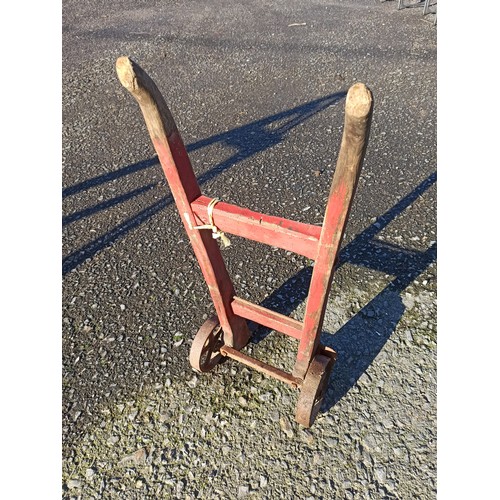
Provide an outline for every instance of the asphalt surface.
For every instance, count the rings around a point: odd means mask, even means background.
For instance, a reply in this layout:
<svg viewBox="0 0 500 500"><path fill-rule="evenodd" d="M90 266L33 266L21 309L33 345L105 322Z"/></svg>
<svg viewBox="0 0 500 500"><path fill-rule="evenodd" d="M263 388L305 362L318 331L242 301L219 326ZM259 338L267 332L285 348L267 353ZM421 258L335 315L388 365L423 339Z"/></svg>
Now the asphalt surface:
<svg viewBox="0 0 500 500"><path fill-rule="evenodd" d="M298 498L433 498L435 494L435 325L436 191L436 25L418 7L396 11L396 3L373 0L270 2L109 1L105 3L67 0L63 6L63 430L63 498L237 498ZM358 80L370 87L375 101L370 140L345 238L325 325L325 341L345 355L331 381L326 405L318 421L333 457L338 440L343 450L338 463L362 462L357 439L345 441L333 434L342 422L360 420L358 383L368 384L366 403L374 413L365 421L394 433L386 413L400 412L403 402L392 394L405 393L422 430L421 441L400 452L412 474L390 479L388 462L378 469L372 458L366 485L346 476L333 477L321 444L316 445L293 422L294 392L226 363L219 372L194 380L188 360L190 341L213 307L135 101L118 82L113 64L122 54L131 57L153 77L169 105L185 143L203 193L253 210L320 225L341 138L345 92ZM215 418L221 404L211 398L219 389L228 400L282 391L283 397L259 400L257 424L249 411L224 418L236 436L233 447L246 446L247 456L265 456L266 433L285 433L286 443L269 438L276 453L261 462L258 476L241 482L248 470L246 461L220 449L233 446L214 431L211 444L170 427L169 447L187 449L201 460L179 466L171 484L159 475L117 481L111 455L99 466L88 462L91 437L119 423L109 421L116 408L148 401L169 406L175 422L189 406L189 424L200 430L207 412ZM234 237L224 256L239 296L300 318L312 264L305 258ZM207 472L200 463L236 463L221 486L206 491L196 481ZM394 371L399 373L389 395L383 392L380 377L390 377L389 365L377 371L397 334L405 339L394 343ZM321 468L305 494L293 473L310 454L313 467ZM289 362L293 347L287 340L261 352L279 364ZM378 341L367 340L368 321L379 320ZM141 448L117 433L124 454ZM100 476L89 491L77 482ZM238 389L236 394L224 393L224 380ZM295 437L309 447L307 452L289 442ZM279 474L269 473L276 460L284 463ZM415 357L429 361L415 371ZM389 450L401 449L388 438ZM153 449L163 448L151 435ZM150 448L151 468L157 463ZM382 415L369 405L385 408ZM397 353L399 346L415 348Z"/></svg>

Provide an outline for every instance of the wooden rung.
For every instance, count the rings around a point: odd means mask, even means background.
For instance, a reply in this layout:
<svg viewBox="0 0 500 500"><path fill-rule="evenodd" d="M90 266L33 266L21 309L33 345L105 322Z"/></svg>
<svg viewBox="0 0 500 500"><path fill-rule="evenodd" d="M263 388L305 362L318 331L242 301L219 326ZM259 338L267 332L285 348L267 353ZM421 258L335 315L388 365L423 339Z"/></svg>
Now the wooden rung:
<svg viewBox="0 0 500 500"><path fill-rule="evenodd" d="M229 357L266 375L271 376L288 384L295 388L299 388L302 383L302 379L296 377L284 371L273 366L251 357L235 349L228 346L224 346L220 349L220 353L224 356Z"/></svg>
<svg viewBox="0 0 500 500"><path fill-rule="evenodd" d="M250 302L235 296L231 304L233 311L236 315L285 334L300 340L303 329L303 324L299 321Z"/></svg>
<svg viewBox="0 0 500 500"><path fill-rule="evenodd" d="M213 209L213 222L221 231L255 241L284 249L307 257L311 259L316 259L319 239L321 232L321 227L255 212L245 208L223 202L218 202ZM207 208L212 198L201 195L191 203L192 212L199 221L199 225L209 224Z"/></svg>

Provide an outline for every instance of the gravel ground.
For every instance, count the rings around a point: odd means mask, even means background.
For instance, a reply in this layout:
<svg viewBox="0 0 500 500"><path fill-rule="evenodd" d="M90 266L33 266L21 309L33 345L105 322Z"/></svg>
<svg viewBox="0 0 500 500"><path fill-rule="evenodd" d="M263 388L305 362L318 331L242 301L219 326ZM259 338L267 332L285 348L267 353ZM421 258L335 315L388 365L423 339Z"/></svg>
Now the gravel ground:
<svg viewBox="0 0 500 500"><path fill-rule="evenodd" d="M272 2L111 1L103 8L98 2L66 1L63 6L63 414L62 498L180 498L428 499L436 496L436 28L420 8L396 9L396 3L371 0ZM339 352L322 410L311 430L294 423L295 390L228 360L209 374L196 374L188 364L189 347L195 332L213 310L205 284L182 227L137 106L120 85L114 71L115 59L127 54L151 74L169 103L185 142L203 193L251 209L320 225L340 143L345 92L352 83L363 80L374 93L375 105L370 142L327 308L322 341ZM312 262L295 254L235 238L223 254L240 296L301 319ZM294 363L296 341L258 328L246 351L286 369Z"/></svg>

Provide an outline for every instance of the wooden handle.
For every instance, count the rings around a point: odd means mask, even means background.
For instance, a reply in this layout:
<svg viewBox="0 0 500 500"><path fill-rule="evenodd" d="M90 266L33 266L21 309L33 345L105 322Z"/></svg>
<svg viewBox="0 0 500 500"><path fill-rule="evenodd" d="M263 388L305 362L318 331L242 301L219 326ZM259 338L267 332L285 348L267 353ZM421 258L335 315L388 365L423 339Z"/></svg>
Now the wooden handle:
<svg viewBox="0 0 500 500"><path fill-rule="evenodd" d="M154 82L140 66L127 57L119 57L116 62L116 71L121 84L129 91L139 104L147 127L183 223L208 286L219 320L224 332L224 343L239 350L247 343L250 336L246 320L234 314L231 307L231 302L236 294L219 249L217 241L212 238L211 232L193 229L196 225L191 204L202 195L181 137L166 102Z"/></svg>
<svg viewBox="0 0 500 500"><path fill-rule="evenodd" d="M362 83L356 83L349 89L346 100L344 127L339 153L331 187L327 213L331 207L339 215L335 229L337 236L334 240L338 250L343 234L357 185L368 142L373 108L373 99L371 91Z"/></svg>
<svg viewBox="0 0 500 500"><path fill-rule="evenodd" d="M368 139L373 106L373 99L370 91L363 83L356 83L349 89L346 101L344 129L338 158L326 209L311 281L304 319L304 326L296 362L293 372L294 376L303 378L319 346L319 341L335 263L346 225L360 173Z"/></svg>
<svg viewBox="0 0 500 500"><path fill-rule="evenodd" d="M368 141L368 139L373 107L373 99L371 91L362 83L356 83L349 89L346 100L344 129L341 146L337 163L335 176L341 171L346 170L350 171L353 176L358 178Z"/></svg>
<svg viewBox="0 0 500 500"><path fill-rule="evenodd" d="M356 83L349 89L346 100L344 127L341 144L327 205L320 243L328 243L333 245L331 249L335 255L339 249L357 185L368 141L373 108L373 99L371 91L362 83ZM330 260L328 265L334 262Z"/></svg>
<svg viewBox="0 0 500 500"><path fill-rule="evenodd" d="M179 208L179 200L183 200L188 204L201 195L199 187L183 142L171 113L163 96L150 76L136 63L128 57L122 56L116 60L116 71L120 82L132 95L138 103L142 113L151 139L158 156L169 185ZM191 210L183 201L179 210L183 213Z"/></svg>
<svg viewBox="0 0 500 500"><path fill-rule="evenodd" d="M122 56L117 59L116 64L116 69L118 77L121 83L133 96L137 101L143 114L148 130L153 141L161 140L168 137L177 130L173 117L162 95L154 82L142 68L128 57Z"/></svg>

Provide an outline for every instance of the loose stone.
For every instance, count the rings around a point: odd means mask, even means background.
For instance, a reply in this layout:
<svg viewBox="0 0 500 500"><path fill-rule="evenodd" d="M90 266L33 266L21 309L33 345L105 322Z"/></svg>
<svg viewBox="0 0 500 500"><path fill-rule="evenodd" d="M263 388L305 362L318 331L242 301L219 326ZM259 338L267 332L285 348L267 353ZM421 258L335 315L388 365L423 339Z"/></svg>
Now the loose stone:
<svg viewBox="0 0 500 500"><path fill-rule="evenodd" d="M287 417L282 416L280 419L280 426L282 430L287 436L287 437L292 438L294 435L294 433L289 420Z"/></svg>
<svg viewBox="0 0 500 500"><path fill-rule="evenodd" d="M79 480L75 479L71 479L66 482L68 488L71 489L81 488L82 484L83 483Z"/></svg>

